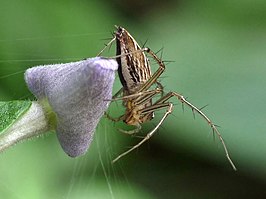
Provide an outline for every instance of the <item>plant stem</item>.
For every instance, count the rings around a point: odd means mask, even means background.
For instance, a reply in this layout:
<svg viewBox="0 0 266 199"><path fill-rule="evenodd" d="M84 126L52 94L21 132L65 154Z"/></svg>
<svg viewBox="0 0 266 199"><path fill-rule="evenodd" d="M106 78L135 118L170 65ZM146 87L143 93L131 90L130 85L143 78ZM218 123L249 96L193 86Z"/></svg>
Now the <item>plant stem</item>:
<svg viewBox="0 0 266 199"><path fill-rule="evenodd" d="M40 135L48 131L49 129L49 122L46 116L46 113L42 107L38 102L32 102L32 104L28 111L24 114L11 126L7 129L5 131L0 137L0 152L23 140Z"/></svg>

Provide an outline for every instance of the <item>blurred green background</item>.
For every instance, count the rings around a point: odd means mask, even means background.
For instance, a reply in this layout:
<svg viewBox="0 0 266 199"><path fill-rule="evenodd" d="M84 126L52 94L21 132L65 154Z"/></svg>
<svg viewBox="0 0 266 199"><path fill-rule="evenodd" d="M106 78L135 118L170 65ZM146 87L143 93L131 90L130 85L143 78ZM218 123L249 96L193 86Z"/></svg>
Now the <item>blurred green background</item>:
<svg viewBox="0 0 266 199"><path fill-rule="evenodd" d="M262 0L220 0L176 1L142 0L86 1L57 0L51 1L15 0L6 1L0 0L0 100L33 99L23 80L24 69L38 65L68 62L96 56L112 36L110 32L114 32L114 25L120 25L126 28L140 44L148 40L147 46L156 51L163 47L163 59L174 61L168 64L166 71L161 79L166 91L175 91L183 94L194 104L200 107L209 104L204 110L219 126L233 160L238 168L237 173L232 170L226 158L220 142L217 138L213 142L211 130L199 116L194 119L190 109L186 109L183 113L181 104L174 100L176 110L166 121L152 139L114 165L109 162L129 147L138 142L141 138L124 135L118 132L116 128L127 128L124 124L112 122L103 118L97 128L94 141L85 156L74 159L68 157L61 149L54 133L18 144L0 155L0 198L8 199L19 198L75 198L221 198L266 198L266 105L266 2ZM164 112L158 112L155 120L143 126L142 136L154 127ZM116 102L109 108L112 115L120 115L124 112L120 102ZM114 89L115 93L121 86L117 77ZM107 55L115 55L115 50L111 49ZM154 64L153 69L158 66Z"/></svg>

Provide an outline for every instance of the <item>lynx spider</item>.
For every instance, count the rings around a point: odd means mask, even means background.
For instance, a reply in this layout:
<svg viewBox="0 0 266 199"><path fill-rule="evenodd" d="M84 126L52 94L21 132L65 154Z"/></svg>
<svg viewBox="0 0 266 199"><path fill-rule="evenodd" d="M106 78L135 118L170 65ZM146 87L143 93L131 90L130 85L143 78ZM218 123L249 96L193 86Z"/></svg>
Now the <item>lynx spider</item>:
<svg viewBox="0 0 266 199"><path fill-rule="evenodd" d="M165 69L165 65L163 61L157 57L156 53L148 48L141 48L135 40L129 33L127 30L120 26L115 26L117 30L114 37L103 49L98 55L99 55L116 40L116 44L117 52L115 57L119 65L118 72L121 83L123 87L114 95L112 101L117 100L123 100L123 104L126 108L125 114L124 114L118 118L113 118L107 114L106 114L108 118L114 121L118 121L123 120L126 124L138 127L132 131L119 130L127 134L137 133L141 128L141 124L150 120L154 117L154 111L162 109L167 109L163 116L153 130L148 133L140 142L114 159L113 162L115 162L141 145L154 135L156 131L162 124L168 115L172 113L173 108L173 104L167 100L175 96L184 106L184 104L191 108L193 112L197 112L208 124L212 130L218 137L221 142L227 158L233 169L237 170L233 162L230 157L227 147L216 125L198 108L191 103L182 95L176 92L171 92L164 94L162 85L157 80L163 73ZM151 74L150 64L148 59L144 53L149 53L159 66L159 67L154 74ZM152 102L153 97L161 93L161 97L156 101ZM117 96L122 93L124 97L118 98ZM156 88L150 88L155 84L156 84Z"/></svg>

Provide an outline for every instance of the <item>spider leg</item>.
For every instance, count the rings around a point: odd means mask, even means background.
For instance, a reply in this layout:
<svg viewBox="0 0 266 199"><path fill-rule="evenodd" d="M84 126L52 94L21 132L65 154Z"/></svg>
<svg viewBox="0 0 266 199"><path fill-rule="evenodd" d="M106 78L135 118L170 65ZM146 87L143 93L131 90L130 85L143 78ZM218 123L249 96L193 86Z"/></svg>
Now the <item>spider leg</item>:
<svg viewBox="0 0 266 199"><path fill-rule="evenodd" d="M124 119L124 115L118 116L120 117L115 118L111 116L106 112L105 111L105 115L107 118L108 119L114 122L116 122L120 121Z"/></svg>
<svg viewBox="0 0 266 199"><path fill-rule="evenodd" d="M143 114L149 114L154 111L164 108L168 108L164 115L161 119L160 121L153 130L146 135L141 141L130 149L125 152L121 154L111 162L113 163L117 161L121 158L129 153L140 146L150 138L157 130L161 125L168 115L172 112L173 106L171 103L165 103L163 104L153 105L147 108L145 108L141 111L143 111Z"/></svg>
<svg viewBox="0 0 266 199"><path fill-rule="evenodd" d="M156 83L159 89L160 88L162 90L165 88L163 86L160 82L156 81Z"/></svg>
<svg viewBox="0 0 266 199"><path fill-rule="evenodd" d="M112 99L116 98L122 93L124 89L122 88L120 89L119 90L119 91L112 96Z"/></svg>
<svg viewBox="0 0 266 199"><path fill-rule="evenodd" d="M116 38L115 36L112 40L111 38L111 41L107 43L103 49L97 54L97 57L101 55L105 49L113 43L116 39Z"/></svg>
<svg viewBox="0 0 266 199"><path fill-rule="evenodd" d="M117 97L110 100L111 101L124 100L126 99L138 97L137 99L140 98L140 100L143 96L153 94L162 93L160 92L164 91L159 88L152 90L147 90L145 91L132 94L123 96L124 97ZM112 96L115 97L115 96L116 95Z"/></svg>
<svg viewBox="0 0 266 199"><path fill-rule="evenodd" d="M164 95L164 88L162 84L156 80L157 87L162 90L161 95L162 98Z"/></svg>
<svg viewBox="0 0 266 199"><path fill-rule="evenodd" d="M124 89L122 88L120 89L119 90L119 91L112 96L112 99L104 99L104 101L117 101L113 99L119 98L118 97L120 94L121 96L121 92L122 93Z"/></svg>
<svg viewBox="0 0 266 199"><path fill-rule="evenodd" d="M117 121L123 120L124 116L125 115L120 116L117 118L115 118L109 115L110 114L106 112L104 113L106 117L110 120L114 122L119 122ZM116 92L112 98L115 98L121 94L123 90L123 88L121 88L117 93ZM113 100L106 99L106 101L111 101Z"/></svg>
<svg viewBox="0 0 266 199"><path fill-rule="evenodd" d="M165 70L165 66L164 64L151 49L147 48L145 48L141 49L141 50L146 52L150 54L158 64L159 66L159 67L144 85L140 88L139 92L140 92L144 91L148 89L155 83L157 83L157 84L159 88L163 88L163 87L157 80L164 71Z"/></svg>
<svg viewBox="0 0 266 199"><path fill-rule="evenodd" d="M145 93L143 96L141 96L135 100L134 101L135 105L145 104L145 103L151 99L152 99L152 97L158 93L158 90L156 89ZM121 129L117 129L121 132L127 134L134 134L138 133L141 129L141 125L140 124L136 124L137 128L133 130L128 131ZM145 115L150 114L150 110L149 112L145 111L147 108L140 110L141 114L141 115ZM123 116L120 117L123 118L124 114Z"/></svg>
<svg viewBox="0 0 266 199"><path fill-rule="evenodd" d="M134 134L138 133L141 129L141 125L139 123L136 127L138 128L132 130L128 130L118 129L119 132L131 135Z"/></svg>
<svg viewBox="0 0 266 199"><path fill-rule="evenodd" d="M223 138L222 137L215 124L203 113L201 109L198 108L194 105L185 99L185 97L178 93L174 92L169 92L163 97L154 103L154 105L164 103L170 99L170 98L175 97L183 104L184 104L191 108L193 112L197 112L208 124L211 128L214 134L215 133L217 135L220 141L221 142L226 155L226 157L234 170L237 170L233 162L230 157L229 153Z"/></svg>

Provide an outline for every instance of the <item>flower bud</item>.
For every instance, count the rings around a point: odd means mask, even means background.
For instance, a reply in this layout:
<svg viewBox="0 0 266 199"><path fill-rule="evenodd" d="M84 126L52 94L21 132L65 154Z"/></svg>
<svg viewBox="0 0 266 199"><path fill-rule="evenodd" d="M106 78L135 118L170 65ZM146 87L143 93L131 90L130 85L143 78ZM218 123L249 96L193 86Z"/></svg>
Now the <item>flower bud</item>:
<svg viewBox="0 0 266 199"><path fill-rule="evenodd" d="M28 69L25 74L25 80L30 90L36 97L40 101L46 99L56 116L56 130L58 139L63 149L69 156L74 157L84 154L87 150L93 138L93 134L100 119L109 106L109 101L112 97L112 89L115 77L115 72L118 66L116 61L112 59L107 59L99 57L96 57L76 62L61 64L39 66Z"/></svg>

